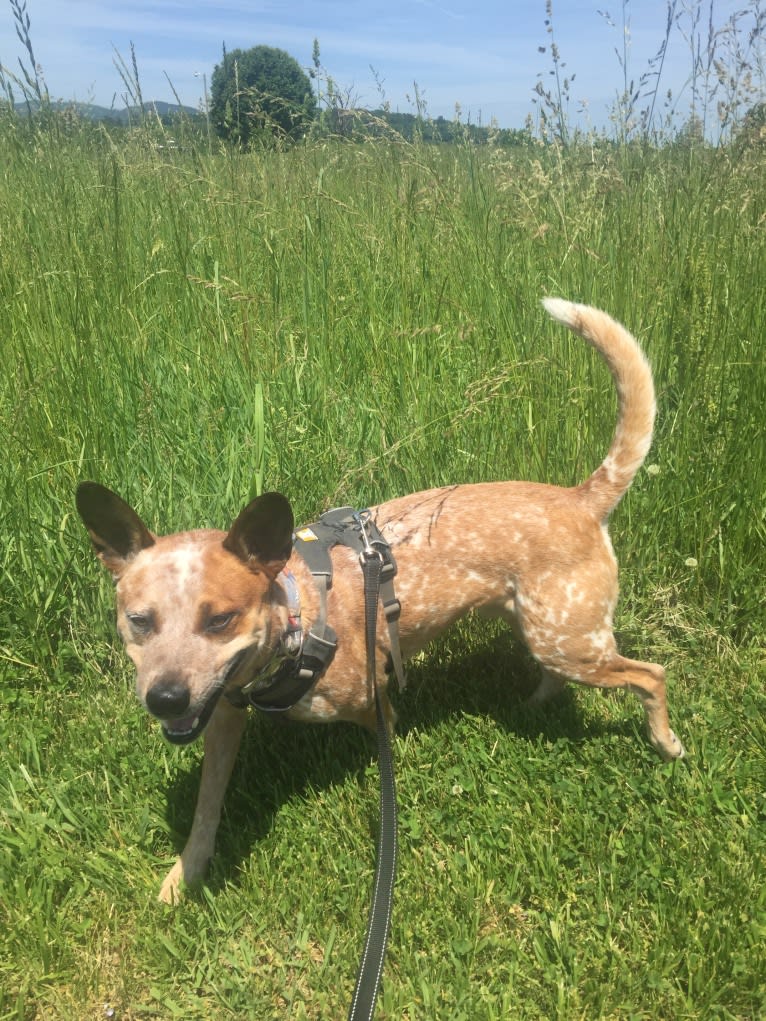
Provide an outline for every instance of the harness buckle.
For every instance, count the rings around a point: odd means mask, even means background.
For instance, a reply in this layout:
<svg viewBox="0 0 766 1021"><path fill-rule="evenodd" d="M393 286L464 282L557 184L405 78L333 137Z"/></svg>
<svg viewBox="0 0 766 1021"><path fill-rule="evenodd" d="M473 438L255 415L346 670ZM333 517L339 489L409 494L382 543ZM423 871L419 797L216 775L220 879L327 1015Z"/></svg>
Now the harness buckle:
<svg viewBox="0 0 766 1021"><path fill-rule="evenodd" d="M388 623L390 623L398 621L401 613L401 603L398 598L394 598L386 602L382 602L385 617Z"/></svg>

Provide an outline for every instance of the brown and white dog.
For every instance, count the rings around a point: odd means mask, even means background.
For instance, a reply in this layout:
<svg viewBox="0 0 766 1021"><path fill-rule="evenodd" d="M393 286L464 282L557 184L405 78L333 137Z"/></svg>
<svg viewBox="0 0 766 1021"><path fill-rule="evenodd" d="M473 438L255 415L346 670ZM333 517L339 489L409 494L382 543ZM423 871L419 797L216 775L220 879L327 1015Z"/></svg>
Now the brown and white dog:
<svg viewBox="0 0 766 1021"><path fill-rule="evenodd" d="M618 654L611 626L618 593L617 566L606 528L607 518L630 485L649 449L656 407L650 369L633 336L603 312L558 299L543 301L551 316L575 330L604 357L615 380L619 402L617 427L606 459L585 482L573 489L520 481L459 485L419 492L371 508L372 517L392 547L398 567L396 590L401 603L400 637L403 656L411 656L469 611L506 619L540 664L543 674L532 701L543 702L571 680L598 688L627 688L642 700L651 744L666 761L683 756L683 747L669 726L664 669L659 665L628 659ZM319 595L307 566L292 550L293 518L288 500L274 492L255 499L243 510L227 533L208 529L155 537L123 499L98 484L82 483L76 501L98 555L116 582L118 630L137 669L137 694L172 743L188 743L205 731L204 761L197 805L188 843L161 886L160 900L175 902L182 884L200 879L212 855L223 799L247 717L234 696L276 656L289 622L286 577L299 593L304 630L316 619ZM334 578L328 601L328 620L338 634L337 653L328 670L286 715L300 721L353 721L375 729L374 696L367 681L362 577L356 554L341 546L332 551ZM386 628L379 628L379 677L387 661ZM382 692L387 719L393 724L393 710Z"/></svg>

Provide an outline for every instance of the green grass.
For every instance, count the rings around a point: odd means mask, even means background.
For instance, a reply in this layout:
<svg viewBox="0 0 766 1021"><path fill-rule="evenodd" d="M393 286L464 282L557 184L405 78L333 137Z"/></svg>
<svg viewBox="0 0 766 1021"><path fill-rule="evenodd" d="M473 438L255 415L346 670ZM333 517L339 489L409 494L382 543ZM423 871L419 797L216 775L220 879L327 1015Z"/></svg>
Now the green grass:
<svg viewBox="0 0 766 1021"><path fill-rule="evenodd" d="M467 622L414 665L395 748L401 811L401 865L380 1019L755 1019L765 1014L766 846L763 559L766 468L763 452L766 186L761 153L681 148L497 150L371 142L356 146L320 142L283 152L213 156L190 142L175 152L156 149L146 131L118 139L73 125L36 133L5 119L0 200L1 418L6 449L0 471L0 1020L118 1018L332 1018L345 1016L361 947L374 862L377 797L374 743L352 728L311 729L252 719L230 792L209 883L175 912L154 903L160 879L189 830L201 750L168 748L132 696L132 677L113 632L110 584L96 566L72 506L75 482L90 477L118 489L159 531L230 522L252 490L265 430L264 485L287 493L302 521L341 501L361 505L444 482L521 477L568 484L583 479L602 458L613 426L614 399L607 373L581 342L546 321L537 299L551 293L597 304L628 323L655 367L660 413L650 464L614 516L612 534L622 567L621 645L668 666L672 719L690 754L681 764L662 766L644 741L636 700L573 691L545 713L523 707L535 668L502 629Z"/></svg>

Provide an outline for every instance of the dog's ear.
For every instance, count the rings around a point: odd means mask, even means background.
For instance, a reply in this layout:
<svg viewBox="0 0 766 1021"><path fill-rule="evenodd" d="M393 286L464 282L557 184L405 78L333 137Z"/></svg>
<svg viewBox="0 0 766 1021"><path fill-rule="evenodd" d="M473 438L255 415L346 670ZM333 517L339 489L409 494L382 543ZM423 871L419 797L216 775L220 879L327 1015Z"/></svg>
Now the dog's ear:
<svg viewBox="0 0 766 1021"><path fill-rule="evenodd" d="M232 525L223 543L224 548L233 553L251 569L263 571L272 581L285 566L292 552L294 519L289 501L279 493L271 492L256 498L244 508Z"/></svg>
<svg viewBox="0 0 766 1021"><path fill-rule="evenodd" d="M115 578L119 577L130 559L142 550L155 544L154 537L131 507L119 496L105 487L93 482L82 482L76 490L76 503L77 509L88 531L95 550L100 560Z"/></svg>

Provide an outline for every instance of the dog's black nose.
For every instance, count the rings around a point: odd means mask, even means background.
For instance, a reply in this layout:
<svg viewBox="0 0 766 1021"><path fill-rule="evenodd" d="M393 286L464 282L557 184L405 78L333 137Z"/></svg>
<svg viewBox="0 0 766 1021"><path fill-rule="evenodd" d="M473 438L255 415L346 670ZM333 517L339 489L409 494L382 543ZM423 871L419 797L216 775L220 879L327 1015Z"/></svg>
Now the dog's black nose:
<svg viewBox="0 0 766 1021"><path fill-rule="evenodd" d="M152 685L146 695L146 705L150 712L158 718L166 720L176 719L182 716L188 708L190 701L188 686L176 678L166 678Z"/></svg>

